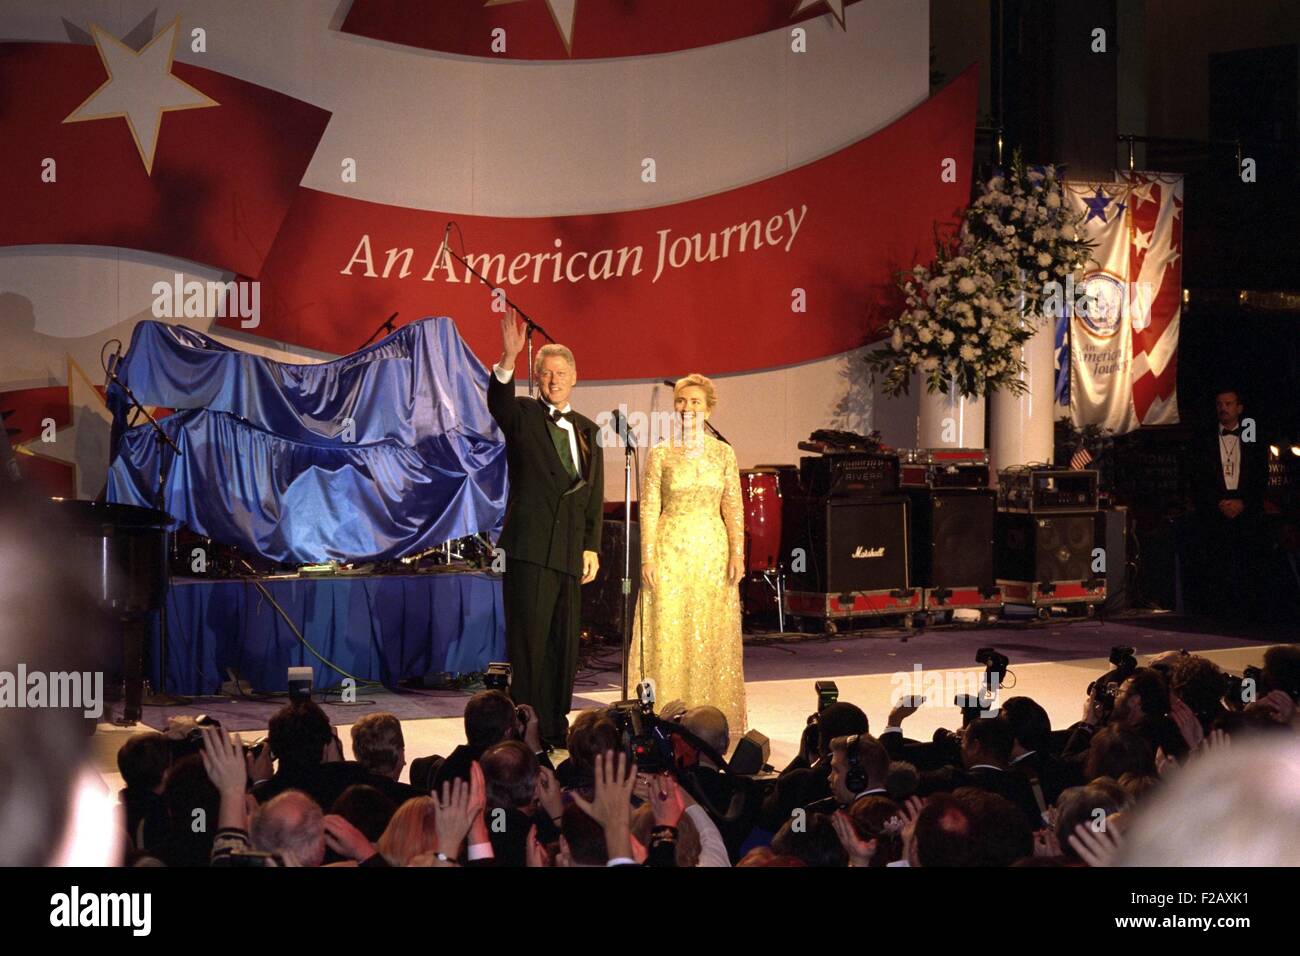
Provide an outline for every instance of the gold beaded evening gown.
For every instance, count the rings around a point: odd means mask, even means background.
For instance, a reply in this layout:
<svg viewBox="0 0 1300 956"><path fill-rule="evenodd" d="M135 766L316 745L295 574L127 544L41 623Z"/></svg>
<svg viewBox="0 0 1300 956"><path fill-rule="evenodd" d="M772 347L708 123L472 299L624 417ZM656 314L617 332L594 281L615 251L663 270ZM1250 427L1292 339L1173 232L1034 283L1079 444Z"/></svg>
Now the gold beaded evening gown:
<svg viewBox="0 0 1300 956"><path fill-rule="evenodd" d="M712 705L724 712L733 739L747 730L738 586L726 583L728 557L744 558L743 513L737 460L731 446L705 434L703 442L684 447L680 440L655 446L649 453L639 501L642 562L655 562L659 584L654 590L641 585L629 662L630 688L644 675L655 680L658 705L680 698L689 707ZM644 636L644 668L641 654Z"/></svg>

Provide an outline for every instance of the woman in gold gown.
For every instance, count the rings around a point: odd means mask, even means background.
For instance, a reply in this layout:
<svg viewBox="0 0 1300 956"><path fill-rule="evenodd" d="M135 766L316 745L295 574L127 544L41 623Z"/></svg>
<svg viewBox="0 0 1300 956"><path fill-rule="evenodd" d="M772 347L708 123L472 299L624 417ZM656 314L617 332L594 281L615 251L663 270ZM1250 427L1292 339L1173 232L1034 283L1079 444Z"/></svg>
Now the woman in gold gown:
<svg viewBox="0 0 1300 956"><path fill-rule="evenodd" d="M681 423L681 436L653 447L648 456L640 497L642 585L629 662L633 685L643 676L654 679L658 703L679 699L689 706L713 705L724 713L732 739L746 732L746 715L738 583L744 571L743 511L738 466L733 448L705 433L704 424L717 400L713 384L700 374L678 380L674 389L674 406Z"/></svg>

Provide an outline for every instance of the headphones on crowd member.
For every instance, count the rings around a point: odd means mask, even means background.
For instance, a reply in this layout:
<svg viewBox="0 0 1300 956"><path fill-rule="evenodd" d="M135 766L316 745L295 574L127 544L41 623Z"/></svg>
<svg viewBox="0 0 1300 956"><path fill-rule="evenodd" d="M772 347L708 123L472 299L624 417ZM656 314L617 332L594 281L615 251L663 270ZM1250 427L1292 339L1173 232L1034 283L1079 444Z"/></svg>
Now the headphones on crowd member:
<svg viewBox="0 0 1300 956"><path fill-rule="evenodd" d="M855 734L846 738L845 747L845 756L848 763L848 767L845 777L845 788L855 796L868 788L867 774L865 768L861 766L858 744L861 734Z"/></svg>

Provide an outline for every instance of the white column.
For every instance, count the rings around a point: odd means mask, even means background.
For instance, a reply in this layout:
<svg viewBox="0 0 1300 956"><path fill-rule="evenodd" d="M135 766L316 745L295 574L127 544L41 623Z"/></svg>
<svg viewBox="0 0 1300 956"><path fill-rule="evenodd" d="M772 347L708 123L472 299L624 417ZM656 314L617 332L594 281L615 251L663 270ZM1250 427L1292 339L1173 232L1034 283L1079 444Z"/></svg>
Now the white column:
<svg viewBox="0 0 1300 956"><path fill-rule="evenodd" d="M926 392L923 380L917 377L912 386L918 390L918 403L917 446L921 448L985 448L985 402L983 397L969 398L960 396L953 385L948 394Z"/></svg>
<svg viewBox="0 0 1300 956"><path fill-rule="evenodd" d="M1038 331L1023 345L1025 370L1020 377L1028 389L1024 394L1014 395L1005 390L998 390L992 397L991 419L991 468L996 469L1032 463L1052 463L1054 446L1055 382L1054 353L1054 317L1025 318L1036 323Z"/></svg>

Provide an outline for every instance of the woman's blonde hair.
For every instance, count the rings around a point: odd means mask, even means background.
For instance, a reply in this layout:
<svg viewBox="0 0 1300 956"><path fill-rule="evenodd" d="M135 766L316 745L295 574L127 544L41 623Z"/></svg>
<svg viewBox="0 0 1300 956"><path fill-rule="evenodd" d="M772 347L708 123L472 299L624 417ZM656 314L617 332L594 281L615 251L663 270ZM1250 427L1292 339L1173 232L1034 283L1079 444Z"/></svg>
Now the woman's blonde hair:
<svg viewBox="0 0 1300 956"><path fill-rule="evenodd" d="M391 866L406 866L413 858L425 853L437 852L436 817L436 801L431 797L424 796L408 799L397 810L377 842L377 848ZM448 855L454 855L456 847Z"/></svg>
<svg viewBox="0 0 1300 956"><path fill-rule="evenodd" d="M711 411L717 403L716 389L712 381L700 373L693 373L677 380L674 386L674 399L676 399L682 390L692 386L702 388L705 392L707 408Z"/></svg>

